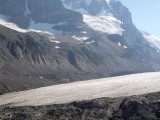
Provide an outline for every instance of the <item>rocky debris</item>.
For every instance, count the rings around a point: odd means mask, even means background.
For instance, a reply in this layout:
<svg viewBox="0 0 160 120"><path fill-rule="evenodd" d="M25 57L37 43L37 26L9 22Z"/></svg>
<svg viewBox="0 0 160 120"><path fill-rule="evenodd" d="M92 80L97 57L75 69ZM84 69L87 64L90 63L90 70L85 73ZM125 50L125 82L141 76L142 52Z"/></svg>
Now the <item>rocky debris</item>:
<svg viewBox="0 0 160 120"><path fill-rule="evenodd" d="M73 104L73 106L83 109L89 108L87 109L96 108L101 108L104 106L99 102L95 101L91 101L87 102L83 101L85 102L75 102L71 103Z"/></svg>
<svg viewBox="0 0 160 120"><path fill-rule="evenodd" d="M81 120L160 120L160 101L159 103L160 97L160 93L158 92L159 93L154 93L145 95L137 96L133 96L125 98L126 97L114 98L101 98L93 100L83 101L78 101L67 104L50 105L44 106L25 106L21 107L5 106L0 106L0 119L21 120L29 120L33 119L36 120L40 119L51 120Z"/></svg>
<svg viewBox="0 0 160 120"><path fill-rule="evenodd" d="M125 99L121 104L117 113L115 113L115 117L123 116L124 119L133 119L133 118L138 116L141 119L150 118L148 119L153 119L157 118L155 116L153 107L151 107L152 103L146 103L142 101L142 102L135 101L133 98L133 100L131 99Z"/></svg>

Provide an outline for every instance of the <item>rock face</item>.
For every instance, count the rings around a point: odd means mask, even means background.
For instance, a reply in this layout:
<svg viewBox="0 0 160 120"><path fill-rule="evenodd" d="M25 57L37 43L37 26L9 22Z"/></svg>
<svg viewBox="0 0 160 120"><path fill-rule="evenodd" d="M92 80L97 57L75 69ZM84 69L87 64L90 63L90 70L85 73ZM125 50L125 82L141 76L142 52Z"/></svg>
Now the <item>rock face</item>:
<svg viewBox="0 0 160 120"><path fill-rule="evenodd" d="M130 12L129 9L122 5L122 3L118 1L111 0L109 4L110 4L110 12L118 19L124 23L122 24L129 24L127 25L132 24L133 24L132 21L132 17Z"/></svg>
<svg viewBox="0 0 160 120"><path fill-rule="evenodd" d="M85 10L81 12L89 12L87 13L94 16L96 15L102 11L103 10L109 11L109 6L106 1L107 0L75 0L77 1L71 0L62 0L64 4L67 8L71 8L70 7L73 9L81 9Z"/></svg>
<svg viewBox="0 0 160 120"><path fill-rule="evenodd" d="M9 16L9 20L18 25L19 27L24 28L29 28L30 25L33 20L35 24L36 23L46 23L55 24L63 22L65 22L74 24L79 23L79 25L82 21L82 15L79 13L69 10L65 9L61 1L59 0L45 0L47 1L41 0L33 0L35 1L29 0L3 0L0 2L4 3L0 5L0 13L4 15Z"/></svg>

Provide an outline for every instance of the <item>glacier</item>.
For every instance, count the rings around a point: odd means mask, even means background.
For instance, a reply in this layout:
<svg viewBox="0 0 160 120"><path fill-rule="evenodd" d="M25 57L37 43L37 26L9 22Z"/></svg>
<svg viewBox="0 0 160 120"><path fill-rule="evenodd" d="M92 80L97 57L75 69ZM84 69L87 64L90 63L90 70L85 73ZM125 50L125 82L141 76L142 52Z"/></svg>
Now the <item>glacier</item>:
<svg viewBox="0 0 160 120"><path fill-rule="evenodd" d="M89 13L85 8L78 6L74 6L74 2L67 2L70 0L62 0L63 3L66 8L69 9L73 10L77 12L80 12L83 16L83 18L84 24L85 22L88 26L96 31L98 31L104 33L113 34L117 34L122 35L124 30L125 29L122 29L121 25L123 24L120 20L116 19L109 11L104 8L100 8L101 10L98 14L94 16L90 14ZM85 0L86 5L88 6L90 5L92 1L90 0ZM109 4L110 0L106 0L106 4ZM83 0L79 0L78 3L84 2L83 1ZM99 2L101 1L103 0L99 0Z"/></svg>
<svg viewBox="0 0 160 120"><path fill-rule="evenodd" d="M114 98L115 97L128 96L145 94L160 91L160 72L154 72L152 73L144 73L128 75L115 77L99 79L96 79L84 81L70 83L45 87L23 91L5 94L4 95L0 95L0 105L23 106L30 105L36 106L43 105L56 104L67 103L75 101L88 100L105 97L110 97Z"/></svg>

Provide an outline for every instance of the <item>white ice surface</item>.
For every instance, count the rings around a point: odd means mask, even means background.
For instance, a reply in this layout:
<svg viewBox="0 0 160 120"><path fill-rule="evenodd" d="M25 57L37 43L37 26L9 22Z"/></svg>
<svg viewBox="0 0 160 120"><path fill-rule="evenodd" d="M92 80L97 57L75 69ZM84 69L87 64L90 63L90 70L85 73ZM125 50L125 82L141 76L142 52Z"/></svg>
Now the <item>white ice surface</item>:
<svg viewBox="0 0 160 120"><path fill-rule="evenodd" d="M97 16L83 15L83 19L86 24L93 29L97 31L104 32L110 34L117 34L122 35L124 30L121 28L121 26L122 22L111 16Z"/></svg>
<svg viewBox="0 0 160 120"><path fill-rule="evenodd" d="M34 105L40 105L53 104L66 103L74 101L87 100L96 98L107 97L116 97L125 96L138 95L155 92L159 92L160 90L160 72L157 72L153 73L146 73L129 75L116 77L100 79L96 79L92 80L77 82L66 84L57 85L35 89L19 92L11 93L3 95L0 96L0 105L6 105L6 104L15 106Z"/></svg>

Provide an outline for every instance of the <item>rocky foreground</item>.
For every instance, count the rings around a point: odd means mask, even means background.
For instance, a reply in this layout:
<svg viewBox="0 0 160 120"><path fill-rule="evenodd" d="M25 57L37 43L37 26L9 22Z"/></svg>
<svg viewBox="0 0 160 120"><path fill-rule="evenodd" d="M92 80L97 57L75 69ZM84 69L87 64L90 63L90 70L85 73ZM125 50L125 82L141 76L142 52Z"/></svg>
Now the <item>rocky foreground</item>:
<svg viewBox="0 0 160 120"><path fill-rule="evenodd" d="M5 106L1 106L0 109L0 119L3 120L8 120L6 119L15 120L160 120L160 92L156 93L154 93L145 95L137 96L126 97L112 98L103 98L86 101L73 102L68 104L62 104L43 106L33 106L15 107L7 105Z"/></svg>

